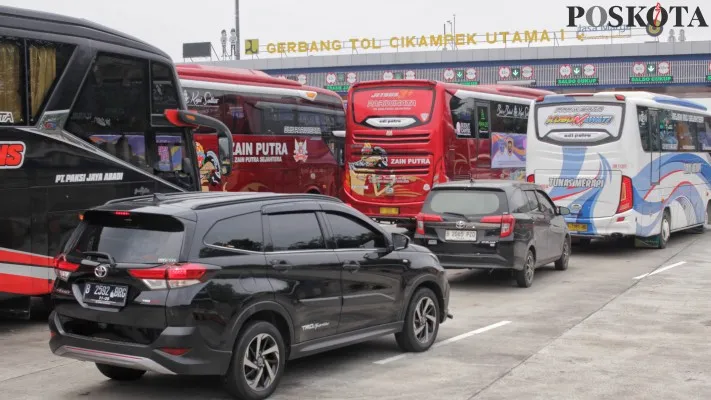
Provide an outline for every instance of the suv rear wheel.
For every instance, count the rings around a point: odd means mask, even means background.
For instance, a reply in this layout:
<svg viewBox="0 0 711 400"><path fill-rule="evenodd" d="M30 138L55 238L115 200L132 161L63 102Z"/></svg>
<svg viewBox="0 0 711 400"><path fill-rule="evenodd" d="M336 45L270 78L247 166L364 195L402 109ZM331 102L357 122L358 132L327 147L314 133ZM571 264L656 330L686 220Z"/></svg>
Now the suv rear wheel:
<svg viewBox="0 0 711 400"><path fill-rule="evenodd" d="M127 368L104 364L96 363L96 366L101 373L105 376L113 380L120 381L134 381L139 379L147 372L144 370L140 370Z"/></svg>
<svg viewBox="0 0 711 400"><path fill-rule="evenodd" d="M397 343L402 350L408 352L421 352L425 351L431 347L435 340L439 329L439 304L436 296L433 291L428 288L420 288L414 294L409 304L403 328L403 330L395 335Z"/></svg>
<svg viewBox="0 0 711 400"><path fill-rule="evenodd" d="M252 400L259 400L267 398L275 391L282 376L285 366L286 351L283 339L278 329L269 322L261 321L253 321L246 326L240 336L235 347L230 367L224 378L226 388L229 393L239 399Z"/></svg>
<svg viewBox="0 0 711 400"><path fill-rule="evenodd" d="M559 259L555 261L555 266L556 270L564 271L568 269L568 265L571 251L571 240L569 236L565 236L562 253Z"/></svg>
<svg viewBox="0 0 711 400"><path fill-rule="evenodd" d="M535 258L532 251L529 249L524 263L523 269L515 271L515 278L519 287L526 288L530 287L532 284L535 272Z"/></svg>

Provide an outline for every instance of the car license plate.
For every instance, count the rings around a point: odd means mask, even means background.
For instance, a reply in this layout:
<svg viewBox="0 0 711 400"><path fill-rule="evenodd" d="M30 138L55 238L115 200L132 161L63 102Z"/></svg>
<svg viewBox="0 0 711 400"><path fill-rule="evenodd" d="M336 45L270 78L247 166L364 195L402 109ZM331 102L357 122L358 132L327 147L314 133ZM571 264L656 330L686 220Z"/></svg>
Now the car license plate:
<svg viewBox="0 0 711 400"><path fill-rule="evenodd" d="M122 306L126 305L128 286L98 283L86 283L84 288L83 301L90 304L96 304L114 306Z"/></svg>
<svg viewBox="0 0 711 400"><path fill-rule="evenodd" d="M399 213L399 208L397 207L381 207L380 210L380 214L383 215L398 215Z"/></svg>
<svg viewBox="0 0 711 400"><path fill-rule="evenodd" d="M588 229L588 225L586 224L572 223L568 223L568 228L570 231L581 232L586 232Z"/></svg>
<svg viewBox="0 0 711 400"><path fill-rule="evenodd" d="M450 241L476 241L477 231L468 231L464 230L460 231L446 230L445 233L445 240Z"/></svg>

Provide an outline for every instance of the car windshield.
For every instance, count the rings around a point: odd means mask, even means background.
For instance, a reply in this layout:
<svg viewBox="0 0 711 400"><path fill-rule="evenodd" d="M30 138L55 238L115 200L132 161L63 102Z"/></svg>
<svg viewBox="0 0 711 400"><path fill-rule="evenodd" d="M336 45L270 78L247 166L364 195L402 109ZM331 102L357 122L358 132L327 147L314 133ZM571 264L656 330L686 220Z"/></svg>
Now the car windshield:
<svg viewBox="0 0 711 400"><path fill-rule="evenodd" d="M184 235L182 224L178 221L171 217L138 215L119 216L106 213L99 214L87 214L81 230L81 234L73 244L69 254L80 258L84 252L98 252L110 254L117 263L128 263L151 264L174 262L179 261Z"/></svg>
<svg viewBox="0 0 711 400"><path fill-rule="evenodd" d="M454 216L458 215L471 216L481 216L486 215L501 214L508 211L508 205L505 192L496 190L448 189L439 189L431 192L423 208L423 213L440 214L450 213Z"/></svg>

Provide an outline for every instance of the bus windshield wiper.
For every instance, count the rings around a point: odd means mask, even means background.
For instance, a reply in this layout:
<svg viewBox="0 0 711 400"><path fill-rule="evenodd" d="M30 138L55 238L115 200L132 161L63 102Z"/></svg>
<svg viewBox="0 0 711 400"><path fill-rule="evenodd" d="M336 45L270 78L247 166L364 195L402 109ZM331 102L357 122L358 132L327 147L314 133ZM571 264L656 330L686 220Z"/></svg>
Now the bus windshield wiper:
<svg viewBox="0 0 711 400"><path fill-rule="evenodd" d="M460 218L465 220L469 222L469 218L463 214L450 212L443 212L442 214Z"/></svg>

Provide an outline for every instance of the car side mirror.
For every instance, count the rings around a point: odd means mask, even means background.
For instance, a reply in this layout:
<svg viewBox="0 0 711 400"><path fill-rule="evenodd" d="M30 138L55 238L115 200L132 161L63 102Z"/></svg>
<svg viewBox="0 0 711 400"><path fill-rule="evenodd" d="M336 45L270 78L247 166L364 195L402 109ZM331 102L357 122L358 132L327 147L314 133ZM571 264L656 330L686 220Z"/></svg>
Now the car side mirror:
<svg viewBox="0 0 711 400"><path fill-rule="evenodd" d="M566 208L568 207L559 206L558 209L558 215L564 216L570 214L570 209Z"/></svg>
<svg viewBox="0 0 711 400"><path fill-rule="evenodd" d="M346 134L346 131L344 130L335 130L333 131L332 132L333 136L336 137L341 138L345 138Z"/></svg>
<svg viewBox="0 0 711 400"><path fill-rule="evenodd" d="M397 251L407 249L409 246L410 242L410 238L406 235L399 233L392 233L393 250Z"/></svg>
<svg viewBox="0 0 711 400"><path fill-rule="evenodd" d="M196 112L174 109L168 109L164 111L165 118L173 125L179 127L187 127L193 129L200 127L207 127L213 129L217 132L218 142L219 161L221 165L221 171L222 175L228 175L232 172L233 148L233 140L232 135L228 127L223 123L216 119Z"/></svg>

